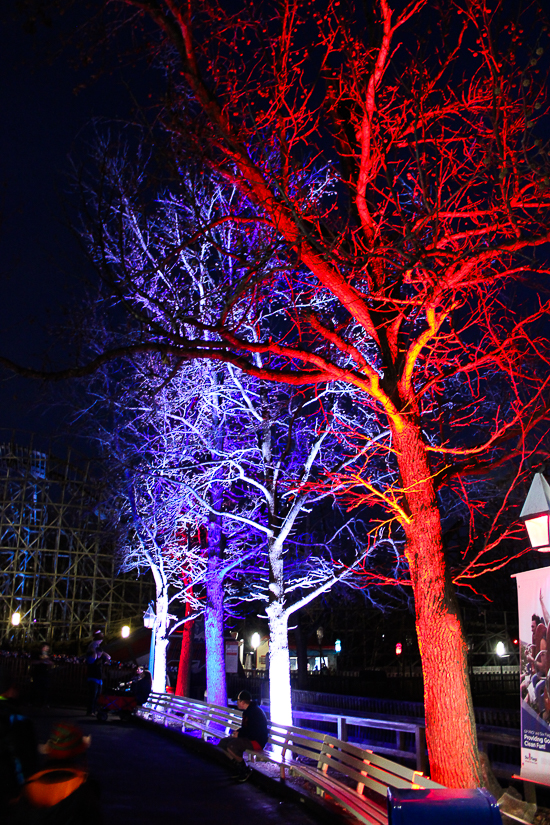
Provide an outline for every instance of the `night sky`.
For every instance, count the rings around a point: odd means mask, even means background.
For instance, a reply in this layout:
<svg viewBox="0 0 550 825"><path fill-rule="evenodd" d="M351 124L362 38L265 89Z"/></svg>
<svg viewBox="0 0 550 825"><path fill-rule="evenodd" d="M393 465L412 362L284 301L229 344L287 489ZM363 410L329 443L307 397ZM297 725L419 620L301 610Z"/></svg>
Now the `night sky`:
<svg viewBox="0 0 550 825"><path fill-rule="evenodd" d="M0 353L18 362L37 367L60 367L72 363L70 342L58 344L50 330L64 325L67 309L83 296L85 279L94 277L67 224L76 218L77 198L70 196L69 156L82 157L83 146L94 118L126 118L132 108L121 76L104 76L75 95L74 88L90 76L74 71L67 53L52 61L48 57L59 44L59 31L54 27L29 34L5 9L0 12L1 100L0 153L2 160L0 175L0 303L1 309ZM8 377L2 372L0 411L0 428L20 428L50 435L61 429L68 410L62 405L53 407L46 399L40 382Z"/></svg>

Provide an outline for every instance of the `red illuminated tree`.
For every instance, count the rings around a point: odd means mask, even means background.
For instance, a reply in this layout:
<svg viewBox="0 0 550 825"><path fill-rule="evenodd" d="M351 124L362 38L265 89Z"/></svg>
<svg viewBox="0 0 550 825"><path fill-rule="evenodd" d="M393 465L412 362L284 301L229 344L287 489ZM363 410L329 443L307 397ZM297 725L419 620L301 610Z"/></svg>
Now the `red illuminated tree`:
<svg viewBox="0 0 550 825"><path fill-rule="evenodd" d="M499 564L498 549L476 544L477 516L485 505L470 495L472 480L524 450L547 411L549 346L544 331L549 305L544 285L549 240L550 166L540 129L546 113L545 65L548 34L537 5L509 20L499 3L491 10L480 0L389 5L377 0L371 14L360 5L331 0L242 3L208 0L195 6L183 0L117 0L106 7L123 17L129 13L136 34L141 26L169 80L170 95L162 113L177 152L194 153L220 184L233 187L251 204L248 213L230 208L217 216L237 233L257 232L259 248L271 247L271 266L261 271L245 260L226 281L217 320L207 319L182 295L182 312L194 334L144 333L142 346L162 352L168 359L205 358L230 362L254 376L298 386L337 382L350 386L355 404L377 421L377 435L351 423L344 438L365 448L363 471L324 479L354 503L375 503L382 514L376 528L402 537L416 609L416 623L424 675L427 736L432 778L451 786L475 786L482 782L466 662L466 649L442 530L445 503L464 501L472 523L472 556L463 575L479 574L489 549L489 564ZM494 512L495 542L515 487L514 477ZM93 364L65 372L75 374L93 368Z"/></svg>

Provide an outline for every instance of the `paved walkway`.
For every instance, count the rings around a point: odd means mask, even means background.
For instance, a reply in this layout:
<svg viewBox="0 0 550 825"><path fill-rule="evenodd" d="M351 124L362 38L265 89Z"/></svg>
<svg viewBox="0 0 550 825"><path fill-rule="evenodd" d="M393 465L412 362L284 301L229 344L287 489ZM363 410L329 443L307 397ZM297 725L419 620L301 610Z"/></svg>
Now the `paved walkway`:
<svg viewBox="0 0 550 825"><path fill-rule="evenodd" d="M88 757L90 772L100 781L105 825L162 825L244 825L319 825L319 821L298 804L281 800L250 784L236 784L229 777L229 772L219 765L193 753L153 731L116 721L101 724L72 709L51 709L29 712L35 722L40 742L45 742L53 724L60 719L70 720L79 725L85 734L93 734Z"/></svg>

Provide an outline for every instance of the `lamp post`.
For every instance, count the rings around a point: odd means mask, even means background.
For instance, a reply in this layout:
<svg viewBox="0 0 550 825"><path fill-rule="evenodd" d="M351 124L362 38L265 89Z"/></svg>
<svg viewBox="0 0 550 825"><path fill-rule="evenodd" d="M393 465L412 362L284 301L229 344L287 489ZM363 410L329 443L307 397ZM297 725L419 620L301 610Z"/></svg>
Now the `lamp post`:
<svg viewBox="0 0 550 825"><path fill-rule="evenodd" d="M316 633L319 645L319 651L320 655L319 660L319 674L321 674L322 666L322 644L324 633L323 627L318 627Z"/></svg>
<svg viewBox="0 0 550 825"><path fill-rule="evenodd" d="M149 661L149 670L152 677L154 674L154 666L155 644L154 645L155 635L154 628L156 620L156 615L152 606L152 601L143 615L143 621L145 627L152 630Z"/></svg>
<svg viewBox="0 0 550 825"><path fill-rule="evenodd" d="M537 472L534 476L526 499L519 518L524 521L529 537L532 549L542 552L550 552L550 486L541 472Z"/></svg>
<svg viewBox="0 0 550 825"><path fill-rule="evenodd" d="M501 686L503 690L504 685L503 674L503 658L508 658L509 655L506 651L506 647L503 641L498 641L496 645L495 652L499 658L501 681Z"/></svg>
<svg viewBox="0 0 550 825"><path fill-rule="evenodd" d="M261 641L259 632L253 632L251 639L251 646L254 651L254 669L257 670L258 668L257 655L257 651Z"/></svg>

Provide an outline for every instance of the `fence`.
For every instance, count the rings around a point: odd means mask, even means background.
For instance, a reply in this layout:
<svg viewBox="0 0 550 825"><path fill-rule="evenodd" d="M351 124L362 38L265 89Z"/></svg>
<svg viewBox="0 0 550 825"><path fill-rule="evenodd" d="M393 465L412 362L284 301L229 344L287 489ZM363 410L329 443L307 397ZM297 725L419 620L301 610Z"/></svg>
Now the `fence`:
<svg viewBox="0 0 550 825"><path fill-rule="evenodd" d="M86 665L80 662L58 661L52 666L49 677L49 695L52 701L59 704L80 705L85 706L87 694L86 671ZM20 690L21 698L25 701L32 701L32 659L20 657L1 657L0 659L0 667L14 678ZM130 668L113 665L104 667L103 672L104 687L105 691L128 678L136 671Z"/></svg>

